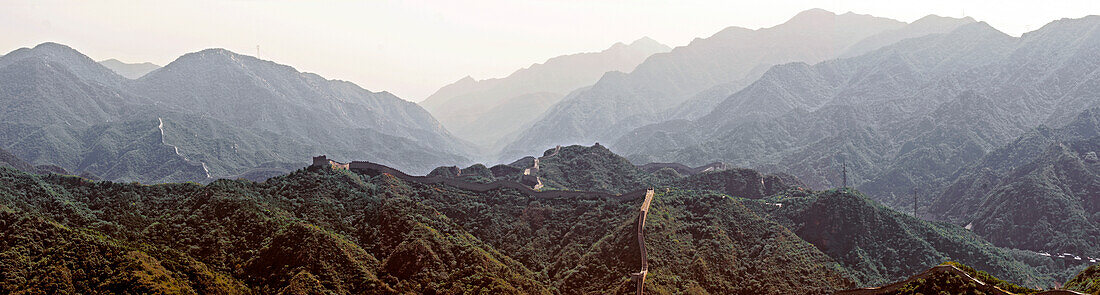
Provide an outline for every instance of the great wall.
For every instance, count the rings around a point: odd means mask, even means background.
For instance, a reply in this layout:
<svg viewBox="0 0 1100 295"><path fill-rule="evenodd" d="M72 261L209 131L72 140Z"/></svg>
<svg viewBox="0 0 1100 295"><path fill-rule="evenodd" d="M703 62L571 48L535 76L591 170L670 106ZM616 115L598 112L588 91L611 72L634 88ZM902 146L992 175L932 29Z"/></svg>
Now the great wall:
<svg viewBox="0 0 1100 295"><path fill-rule="evenodd" d="M987 283L973 277L969 274L952 265L939 265L913 276L905 280L892 283L881 287L865 288L846 290L839 291L833 294L840 295L867 295L890 294L896 293L908 284L920 280L926 280L936 273L947 273L955 275L974 284L979 289L986 294L1003 295L1015 295L996 286ZM1084 293L1068 290L1048 290L1031 294L1038 295L1089 295Z"/></svg>
<svg viewBox="0 0 1100 295"><path fill-rule="evenodd" d="M645 194L645 198L640 208L637 223L637 235L641 257L642 257L640 271L631 275L634 280L635 280L637 288L637 294L643 294L645 278L648 272L648 268L646 247L644 241L644 227L649 207L654 195L654 189L648 189Z"/></svg>
<svg viewBox="0 0 1100 295"><path fill-rule="evenodd" d="M637 198L643 198L639 211L636 231L640 252L640 259L641 263L639 272L630 274L631 278L635 281L638 295L643 294L645 277L648 272L647 254L644 239L644 226L647 215L654 193L654 188L645 188L616 195L604 192L551 190L541 191L542 185L541 181L538 177L539 163L539 158L535 158L532 167L524 169L521 179L522 183L517 181L499 180L488 183L476 183L454 178L438 176L413 176L391 167L375 163L363 161L353 161L349 163L342 163L329 159L325 155L313 157L313 164L309 167L316 168L341 169L372 176L388 174L402 180L426 184L441 184L465 190L479 192L501 189L513 189L537 198L555 198L596 197L626 200ZM553 152L541 158L549 158L557 155L561 148L559 145Z"/></svg>

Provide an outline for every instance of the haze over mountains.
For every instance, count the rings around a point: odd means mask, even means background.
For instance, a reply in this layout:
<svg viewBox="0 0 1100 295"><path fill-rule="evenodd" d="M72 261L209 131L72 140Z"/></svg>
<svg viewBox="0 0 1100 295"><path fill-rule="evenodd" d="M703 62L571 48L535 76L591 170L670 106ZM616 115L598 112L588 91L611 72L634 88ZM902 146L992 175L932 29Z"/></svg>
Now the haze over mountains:
<svg viewBox="0 0 1100 295"><path fill-rule="evenodd" d="M129 79L137 79L152 71L160 68L160 66L149 62L139 63L125 63L115 59L109 59L107 60L99 61L98 63L120 75Z"/></svg>
<svg viewBox="0 0 1100 295"><path fill-rule="evenodd" d="M672 121L640 128L611 145L643 162L647 160L698 163L719 159L743 166L765 167L793 173L814 185L833 186L840 180L837 167L845 160L853 184L893 206L897 205L915 188L934 195L950 181L953 174L990 151L1041 124L1059 126L1076 117L1076 112L1100 105L1093 88L1096 75L1087 65L1096 63L1098 17L1089 18L1057 21L1020 38L1009 37L982 23L966 25L950 33L907 40L862 56L812 65L797 63L774 67L754 84L728 98L706 117L691 121Z"/></svg>
<svg viewBox="0 0 1100 295"><path fill-rule="evenodd" d="M804 11L785 23L773 27L756 30L730 27L706 39L697 39L690 44L675 49L668 53L654 55L630 73L609 73L591 88L576 92L548 111L546 115L504 148L504 158L555 144L614 140L636 127L673 117L661 114L690 100L683 108L672 113L690 117L750 83L773 65L799 61L813 63L837 57L862 40L884 32L889 35L900 35L897 30L905 31L906 24L895 20L851 13L839 15L819 9ZM924 22L964 23L971 20L956 20L945 18L934 18ZM941 28L949 25L937 24L927 26Z"/></svg>
<svg viewBox="0 0 1100 295"><path fill-rule="evenodd" d="M607 71L629 71L654 53L667 52L670 48L649 38L642 38L628 44L618 43L603 51L568 55L552 58L541 64L518 70L507 77L481 80L476 80L468 76L452 84L445 86L420 103L456 135L490 149L503 137L517 131L540 116L549 107L560 101L567 93L581 87L593 84Z"/></svg>
<svg viewBox="0 0 1100 295"><path fill-rule="evenodd" d="M1082 260L1043 256L1039 252L1072 253L1088 261L1100 253L1100 16L1058 20L1016 38L974 19L928 16L909 23L873 16L811 9L775 27L754 30L732 27L673 49L646 38L596 52L559 56L501 78L480 80L468 77L443 87L421 104L219 48L185 54L163 67L106 60L98 63L65 44L46 43L0 55L0 222L0 267L30 278L49 278L51 272L89 270L69 282L42 286L134 286L135 293L154 292L166 284L197 293L212 290L248 293L382 291L424 293L452 290L510 293L621 293L633 290L629 275L643 262L651 263L644 290L669 293L821 293L900 281L951 259L1031 288L1047 288L1086 268ZM392 174L328 162L302 169L317 154L342 162L362 160L391 166L405 172ZM647 235L638 224L638 201L625 193L642 191L653 198ZM114 268L73 264L61 258L100 253ZM394 176L406 173L470 183L466 186ZM1074 285L1090 291L1091 270ZM21 290L22 286L0 279L0 290ZM521 186L476 190L498 181ZM149 282L144 273L166 274Z"/></svg>
<svg viewBox="0 0 1100 295"><path fill-rule="evenodd" d="M35 47L20 49L0 57L0 93L4 115L0 127L4 147L30 163L57 165L71 171L92 173L106 179L151 182L176 181L200 181L252 172L267 176L284 173L302 159L324 153L347 158L371 158L415 171L426 171L441 162L464 162L469 148L451 135L422 108L385 92L371 92L347 82L330 80L285 66L215 48L189 54L136 80L126 79L65 45L45 43Z"/></svg>

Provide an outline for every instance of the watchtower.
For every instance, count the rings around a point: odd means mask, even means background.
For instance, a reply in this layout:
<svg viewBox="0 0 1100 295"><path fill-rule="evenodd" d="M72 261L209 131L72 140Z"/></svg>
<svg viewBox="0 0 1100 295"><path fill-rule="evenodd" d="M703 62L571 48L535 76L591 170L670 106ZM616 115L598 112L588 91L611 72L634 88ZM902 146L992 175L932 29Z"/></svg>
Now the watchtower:
<svg viewBox="0 0 1100 295"><path fill-rule="evenodd" d="M331 165L326 155L321 155L319 156L314 156L313 158L313 162L311 166L312 167L330 167Z"/></svg>

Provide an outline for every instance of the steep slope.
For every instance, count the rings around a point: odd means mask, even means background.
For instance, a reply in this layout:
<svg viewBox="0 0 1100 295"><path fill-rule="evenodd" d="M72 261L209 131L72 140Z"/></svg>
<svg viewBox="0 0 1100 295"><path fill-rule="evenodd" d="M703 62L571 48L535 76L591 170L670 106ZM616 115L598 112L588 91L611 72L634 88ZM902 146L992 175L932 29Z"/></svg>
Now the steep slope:
<svg viewBox="0 0 1100 295"><path fill-rule="evenodd" d="M73 75L82 80L90 81L109 86L117 86L124 78L103 66L95 62L91 59L67 46L51 42L47 42L38 45L32 48L20 48L0 57L0 68L6 67L15 63L30 59L37 59L46 62L52 62L65 67Z"/></svg>
<svg viewBox="0 0 1100 295"><path fill-rule="evenodd" d="M559 101L572 90L595 83L607 71L630 71L653 53L667 52L670 48L649 38L643 38L628 44L618 43L603 51L569 55L552 58L543 63L519 70L504 78L478 80L468 77L442 88L420 103L427 109L446 127L460 137L473 142L493 143L537 118L550 106Z"/></svg>
<svg viewBox="0 0 1100 295"><path fill-rule="evenodd" d="M947 33L963 25L976 22L973 18L969 17L959 18L945 17L934 15L929 15L912 22L901 28L885 31L868 37L847 48L844 53L839 56L841 58L848 58L858 56L866 53L901 41L907 39L920 37L933 34Z"/></svg>
<svg viewBox="0 0 1100 295"><path fill-rule="evenodd" d="M783 205L771 209L769 217L789 228L801 238L811 243L844 266L861 286L875 286L898 280L948 260L958 261L984 269L1000 277L1004 277L1029 286L1046 286L1054 282L1051 278L1038 274L1028 265L1014 258L1009 251L995 246L961 227L944 223L931 223L891 210L868 199L860 193L846 190L807 193L799 190L794 190L764 200L770 203Z"/></svg>
<svg viewBox="0 0 1100 295"><path fill-rule="evenodd" d="M895 282L882 287L848 290L835 293L838 294L849 295L864 294L868 295L880 294L991 294L1009 295L1014 294L1066 294L1055 291L1042 292L1038 290L1021 287L997 278L982 271L978 271L964 264L953 262L947 262L901 281Z"/></svg>
<svg viewBox="0 0 1100 295"><path fill-rule="evenodd" d="M221 50L209 50L189 55L138 80L128 80L65 45L45 43L35 47L19 49L0 58L0 147L35 165L55 165L77 174L87 172L109 180L146 182L209 181L221 177L247 176L256 178L289 172L301 164L290 164L323 150L334 155L369 159L416 171L425 171L441 163L466 163L467 145L448 134L424 109L384 92L369 92L347 82L326 80L316 75L297 72L292 68ZM259 169L270 172L255 173Z"/></svg>
<svg viewBox="0 0 1100 295"><path fill-rule="evenodd" d="M1080 273L1065 284L1065 289L1073 290L1095 295L1100 294L1100 265L1093 265Z"/></svg>
<svg viewBox="0 0 1100 295"><path fill-rule="evenodd" d="M1096 246L1100 228L1100 182L1100 164L1096 157L1096 147L1100 145L1100 109L1085 110L1069 125L1054 129L1042 126L1010 143L989 153L970 167L960 172L960 176L940 194L933 197L928 208L933 217L973 227L976 232L993 242L1007 246L1038 251L1068 252L1083 255L1100 256Z"/></svg>
<svg viewBox="0 0 1100 295"><path fill-rule="evenodd" d="M148 73L160 68L160 66L149 62L139 63L125 63L115 59L107 59L109 60L98 61L99 64L128 79L137 79Z"/></svg>
<svg viewBox="0 0 1100 295"><path fill-rule="evenodd" d="M880 172L869 168L877 168L899 149L894 140L910 140L921 135L918 130L900 136L888 133L886 128L907 117L925 120L923 114L937 110L935 105L959 94L956 84L963 78L949 73L986 64L1005 54L1012 38L982 23L963 26L950 34L934 35L905 41L859 57L825 62L811 66L799 62L773 67L756 82L725 100L708 115L693 121L672 121L643 127L622 138L614 145L633 158L648 161L670 161L696 164L720 160L742 166L761 167L777 164L779 170L788 167L810 167L791 172L811 185L823 186L839 180L839 154L845 154L856 184ZM896 123L901 128L921 127L923 131L938 122ZM944 108L944 112L956 110Z"/></svg>
<svg viewBox="0 0 1100 295"><path fill-rule="evenodd" d="M674 294L691 293L730 294L823 294L854 285L836 262L780 224L770 220L751 207L750 201L711 192L673 189L666 192L658 191L647 220L646 247L651 256L645 292Z"/></svg>
<svg viewBox="0 0 1100 295"><path fill-rule="evenodd" d="M929 15L899 28L885 31L868 37L849 47L838 57L845 58L858 56L899 42L906 39L922 37L927 35L947 33L961 26L976 22L971 18L954 18ZM749 74L743 79L720 85L699 93L690 100L684 102L673 111L670 119L697 119L713 111L717 105L733 94L757 80L767 69L759 67L758 71Z"/></svg>
<svg viewBox="0 0 1100 295"><path fill-rule="evenodd" d="M636 190L640 187L652 186L660 180L637 167L624 158L613 153L604 146L597 144L589 147L576 145L563 147L547 150L540 159L537 174L546 188L557 189L579 189L620 193Z"/></svg>
<svg viewBox="0 0 1100 295"><path fill-rule="evenodd" d="M97 291L142 292L144 284L101 285L92 274L102 274L105 278L125 279L127 268L106 268L68 263L71 259L41 260L56 255L83 255L85 262L113 261L115 253L137 253L141 265L152 265L150 282L166 287L189 288L199 292L213 292L210 283L224 283L241 290L227 293L269 293L297 291L351 293L431 292L452 289L511 294L548 293L530 278L534 276L523 267L457 227L452 221L404 197L382 199L370 192L381 188L357 177L336 173L321 174L304 172L274 180L270 185L236 181L219 181L206 186L179 184L152 186L87 182L76 178L31 176L2 170L4 185L0 190L7 229L21 235L38 233L31 226L17 221L36 219L63 230L62 234L41 237L40 244L3 244L4 260L3 276L19 280L4 280L3 290L41 290L47 292L61 288L83 293ZM73 273L71 279L40 287L31 283L50 277L34 269L52 269ZM81 241L83 234L105 240L113 249L99 252ZM27 261L51 261L46 265L27 265ZM345 208L331 206L333 202L353 206ZM50 207L54 202L66 204L61 207ZM81 235L63 234L72 231Z"/></svg>
<svg viewBox="0 0 1100 295"><path fill-rule="evenodd" d="M514 294L549 293L614 293L629 290L628 274L639 265L634 220L639 200L583 196L539 199L507 189L479 193L442 186L405 182L386 174L371 177L330 169L303 170L262 183L220 180L207 185L185 184L144 185L95 182L64 176L35 176L0 167L0 213L8 239L0 241L2 275L16 280L3 280L0 290L25 290L90 292L103 290L102 277L125 280L125 267L94 268L51 256L82 255L88 262L126 264L132 260L141 261L138 277L144 284L109 284L116 293L172 289L230 293L323 292L349 293L436 292L478 292ZM653 273L645 286L650 292L700 290L717 293L749 292L783 293L786 289L817 294L852 286L829 258L778 225L762 219L737 200L714 194L685 191L658 194L653 205L652 233L646 236ZM63 269L73 277L54 284L40 284L52 269ZM62 233L35 236L45 224ZM18 244L12 239L32 239L38 243ZM45 261L33 266L25 261ZM90 243L86 239L107 241Z"/></svg>
<svg viewBox="0 0 1100 295"><path fill-rule="evenodd" d="M314 74L302 73L290 67L219 49L211 49L185 55L161 69L128 83L127 89L153 98L157 103L187 109L189 114L209 118L265 136L273 136L313 147L328 145L335 155L377 158L381 162L416 171L425 171L433 167L425 163L465 162L466 147L446 131L423 108L385 92L370 92L348 82L328 80ZM181 149L184 155L204 155L212 153L213 146L203 150ZM307 154L291 154L284 157L305 158ZM378 154L398 154L382 158ZM378 140L379 136L392 140Z"/></svg>
<svg viewBox="0 0 1100 295"><path fill-rule="evenodd" d="M606 73L593 87L570 94L505 148L503 158L512 158L558 144L569 144L612 140L634 128L661 119L649 117L680 104L698 93L715 86L740 80L771 65L797 61L815 63L835 57L853 44L869 36L888 30L902 27L904 23L893 20L849 13L841 15L818 9L801 12L786 23L773 27L755 30L733 27L725 29L706 39L696 39L688 45L676 48L669 53L655 54L628 74L617 72Z"/></svg>
<svg viewBox="0 0 1100 295"><path fill-rule="evenodd" d="M636 129L611 145L637 162L676 162L700 164L719 160L737 165L792 173L816 188L838 185L842 163L847 164L850 182L876 199L896 208L912 205L909 196L916 187L924 195L938 195L960 172L989 152L1041 124L1059 126L1073 119L1076 113L1100 103L1094 94L1097 74L1094 69L1080 66L1096 63L1095 49L1100 47L1100 17L1059 20L1020 38L1010 37L982 23L967 24L951 32L906 40L860 56L811 65L795 63L773 67L753 84L723 101L712 113L694 121L671 121Z"/></svg>
<svg viewBox="0 0 1100 295"><path fill-rule="evenodd" d="M19 49L0 58L0 125L0 141L5 149L12 151L20 158L35 165L53 165L75 173L87 172L112 180L153 182L168 181L204 180L208 177L202 167L189 162L161 140L155 120L139 120L149 111L150 100L118 89L117 84L124 79L71 48L56 43L44 43L36 47Z"/></svg>
<svg viewBox="0 0 1100 295"><path fill-rule="evenodd" d="M18 157L3 149L0 149L0 166L10 167L14 169L26 172L37 172L34 166L18 158Z"/></svg>

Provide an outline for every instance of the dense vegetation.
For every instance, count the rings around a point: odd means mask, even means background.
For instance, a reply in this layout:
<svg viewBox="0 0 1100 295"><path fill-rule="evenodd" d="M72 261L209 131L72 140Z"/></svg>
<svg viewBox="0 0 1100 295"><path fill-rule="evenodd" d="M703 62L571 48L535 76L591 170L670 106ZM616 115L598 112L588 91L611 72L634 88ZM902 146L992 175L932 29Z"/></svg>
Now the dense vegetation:
<svg viewBox="0 0 1100 295"><path fill-rule="evenodd" d="M544 185L549 189L559 189L588 190L621 193L635 190L656 184L659 180L635 166L624 158L613 153L604 146L597 144L589 147L574 145L561 147L557 154L553 154L557 149L547 150L540 159L540 169L538 173Z"/></svg>
<svg viewBox="0 0 1100 295"><path fill-rule="evenodd" d="M957 226L945 223L927 222L889 209L872 201L858 192L846 189L812 192L794 189L766 199L764 201L783 206L761 205L762 209L770 212L769 217L790 229L803 239L813 244L845 267L861 286L873 286L899 280L948 260L960 261L991 272L999 276L1031 286L1046 287L1054 282L1053 278L1037 273L1033 267L1019 260L1009 251L992 245L969 231Z"/></svg>
<svg viewBox="0 0 1100 295"><path fill-rule="evenodd" d="M712 294L745 294L754 293L775 294L820 293L854 286L852 280L843 273L842 267L826 255L779 224L768 220L746 205L753 201L711 192L671 189L666 192L660 192L654 200L647 222L646 244L650 255L650 275L647 279L647 288L660 294L699 293L702 289Z"/></svg>
<svg viewBox="0 0 1100 295"><path fill-rule="evenodd" d="M208 185L188 184L141 185L91 181L71 176L27 174L0 167L0 200L5 238L0 245L0 291L60 292L179 293L374 292L605 293L631 290L628 274L639 266L634 225L639 200L598 198L535 199L509 190L474 193L443 187L406 183L387 175L368 177L345 171L303 170L263 182L219 180ZM797 290L820 293L852 286L829 258L775 223L767 222L734 199L720 194L675 191L659 194L651 210L649 245L651 265L657 266L645 288L675 292L694 290L723 293L753 290Z"/></svg>
<svg viewBox="0 0 1100 295"><path fill-rule="evenodd" d="M522 265L469 234L443 214L408 198L409 186L383 176L368 180L350 173L300 171L265 183L221 180L205 186L193 184L169 184L152 186L87 181L76 177L27 175L4 168L0 173L5 237L0 257L4 293L25 290L55 293L64 289L86 294L101 291L141 293L151 290L179 290L171 293L206 293L214 289L270 293L281 291L306 290L345 293L408 291L429 293L454 289L509 293L548 293L548 289L532 279L534 275ZM108 283L129 277L144 284ZM64 277L55 273L72 273Z"/></svg>
<svg viewBox="0 0 1100 295"><path fill-rule="evenodd" d="M957 262L949 261L901 281L880 287L869 289L844 291L839 294L873 294L877 295L928 294L972 294L976 295L987 294L1031 294L1043 291L1018 286L995 277L983 271L978 271L971 267Z"/></svg>
<svg viewBox="0 0 1100 295"><path fill-rule="evenodd" d="M1100 264L1093 265L1081 272L1065 284L1065 289L1074 290L1091 294L1096 295L1100 294Z"/></svg>
<svg viewBox="0 0 1100 295"><path fill-rule="evenodd" d="M961 270L966 273L971 277L987 284L995 286L1003 290L1014 293L1034 293L1042 290L1040 290L1023 287L998 278L984 271L977 270L967 265L952 261L943 263L946 265L951 265Z"/></svg>
<svg viewBox="0 0 1100 295"><path fill-rule="evenodd" d="M999 279L960 263L947 262L943 265L955 267L963 272L967 276L954 272L932 269L925 273L925 276L909 280L895 290L880 293L883 294L972 294L976 295L989 294L1005 294L1001 290L1013 293L1027 294L1039 291L1020 287Z"/></svg>
<svg viewBox="0 0 1100 295"><path fill-rule="evenodd" d="M1058 129L1041 127L1022 136L1012 143L991 152L976 165L963 172L961 177L933 201L930 208L936 217L962 224L972 224L975 232L998 245L1035 251L1066 252L1083 256L1100 256L1100 160L1096 155L1100 146L1100 108L1083 111L1074 121Z"/></svg>
<svg viewBox="0 0 1100 295"><path fill-rule="evenodd" d="M634 287L628 276L640 265L635 227L639 199L598 197L537 198L507 189L478 193L445 186L408 183L388 175L368 176L347 171L309 168L261 182L221 180L205 185L191 183L150 185L97 182L70 176L28 174L0 167L0 228L7 238L0 242L0 290L142 293L379 293L402 292L435 293L626 293ZM921 221L886 208L853 191L809 191L792 177L735 169L681 176L674 171L644 172L601 146L570 146L553 155L549 150L539 162L550 181L568 189L618 191L652 187L658 188L647 221L646 241L650 271L645 288L655 293L822 293L897 280L944 261L956 259L1029 286L1046 286L1064 267L991 245L956 225ZM508 165L437 168L432 174L482 182L516 177L533 158Z"/></svg>

